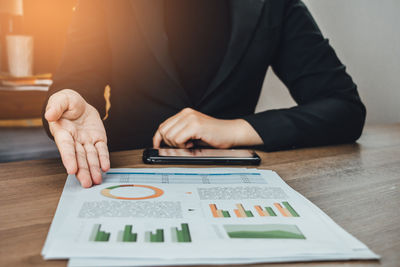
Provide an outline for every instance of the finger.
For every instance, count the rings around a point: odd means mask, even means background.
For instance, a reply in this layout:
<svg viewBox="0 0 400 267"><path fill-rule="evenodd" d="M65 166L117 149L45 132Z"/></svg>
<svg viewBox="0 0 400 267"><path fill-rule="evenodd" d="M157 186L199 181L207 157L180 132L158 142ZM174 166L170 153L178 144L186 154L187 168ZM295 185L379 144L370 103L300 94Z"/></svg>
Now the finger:
<svg viewBox="0 0 400 267"><path fill-rule="evenodd" d="M93 144L86 144L85 143L84 148L86 152L86 157L91 177L92 180L94 184L99 184L102 182L102 178L100 168L99 157L97 151L97 150Z"/></svg>
<svg viewBox="0 0 400 267"><path fill-rule="evenodd" d="M178 141L177 143L176 137L182 130L183 129L188 125L189 121L186 118L188 117L184 117L179 120L172 126L169 129L164 135L163 138L164 138L170 142L175 147L181 147L183 146L179 146Z"/></svg>
<svg viewBox="0 0 400 267"><path fill-rule="evenodd" d="M55 130L54 131L54 139L60 153L63 164L65 167L68 174L76 174L77 170L78 170L75 149L74 142L73 138L70 133L62 129L57 129ZM54 127L57 128L56 124Z"/></svg>
<svg viewBox="0 0 400 267"><path fill-rule="evenodd" d="M183 148L185 148L187 143L190 142L192 142L192 140L198 139L198 128L190 124L187 124L182 130L177 133L175 137L175 141L178 147Z"/></svg>
<svg viewBox="0 0 400 267"><path fill-rule="evenodd" d="M164 133L163 133L161 129L159 129L159 131L158 129L154 138L159 140L157 140L158 148L163 140L165 144L171 147L173 146L171 142L166 138Z"/></svg>
<svg viewBox="0 0 400 267"><path fill-rule="evenodd" d="M57 121L68 108L69 106L68 99L67 95L60 92L54 94L49 98L48 103L46 107L45 117L49 122L53 121Z"/></svg>
<svg viewBox="0 0 400 267"><path fill-rule="evenodd" d="M153 147L157 149L160 148L161 143L162 139L161 133L157 130L154 136L153 137Z"/></svg>
<svg viewBox="0 0 400 267"><path fill-rule="evenodd" d="M85 102L83 98L77 93L72 90L65 89L52 95L49 99L46 109L45 118L49 121L56 121L62 117L68 119L75 119L79 117L84 112L85 108Z"/></svg>
<svg viewBox="0 0 400 267"><path fill-rule="evenodd" d="M169 141L171 140L169 140L164 136L162 134L162 139L166 145L170 147L174 147L174 145Z"/></svg>
<svg viewBox="0 0 400 267"><path fill-rule="evenodd" d="M162 128L163 132L164 132L168 131L170 127L174 125L182 116L182 114L180 113L177 114L169 118L162 123L161 123L159 127L160 131Z"/></svg>
<svg viewBox="0 0 400 267"><path fill-rule="evenodd" d="M185 148L189 149L194 147L194 145L193 141L188 141L187 143L186 141Z"/></svg>
<svg viewBox="0 0 400 267"><path fill-rule="evenodd" d="M96 148L99 156L101 168L104 172L108 171L110 168L110 163L108 147L107 147L106 143L101 141L102 142L97 142L95 145Z"/></svg>
<svg viewBox="0 0 400 267"><path fill-rule="evenodd" d="M87 162L85 149L84 148L81 143L76 142L75 145L76 152L78 165L78 171L76 175L82 186L83 187L88 188L92 185L92 181Z"/></svg>
<svg viewBox="0 0 400 267"><path fill-rule="evenodd" d="M165 143L170 146L174 146L165 138L165 133L183 116L186 114L184 112L180 112L175 115L167 119L167 120L160 124L159 128L158 129L153 137L153 147L155 148L159 148L161 144L162 141L164 140Z"/></svg>

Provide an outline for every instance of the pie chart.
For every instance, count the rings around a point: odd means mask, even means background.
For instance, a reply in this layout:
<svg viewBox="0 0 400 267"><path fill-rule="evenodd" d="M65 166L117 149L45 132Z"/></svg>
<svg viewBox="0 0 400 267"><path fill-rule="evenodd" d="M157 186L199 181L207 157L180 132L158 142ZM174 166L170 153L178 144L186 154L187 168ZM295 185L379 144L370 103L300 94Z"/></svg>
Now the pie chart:
<svg viewBox="0 0 400 267"><path fill-rule="evenodd" d="M106 197L115 199L128 200L140 200L156 198L161 196L165 192L161 189L153 186L147 185L127 184L125 185L117 185L108 187L101 190L101 194Z"/></svg>

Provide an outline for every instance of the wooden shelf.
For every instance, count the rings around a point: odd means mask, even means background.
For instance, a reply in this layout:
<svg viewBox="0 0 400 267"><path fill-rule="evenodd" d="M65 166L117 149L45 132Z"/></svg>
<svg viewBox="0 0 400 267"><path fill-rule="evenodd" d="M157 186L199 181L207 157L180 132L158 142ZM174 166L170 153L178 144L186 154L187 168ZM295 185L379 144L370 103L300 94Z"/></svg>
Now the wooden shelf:
<svg viewBox="0 0 400 267"><path fill-rule="evenodd" d="M1 103L0 108L0 120L5 120L28 119L36 119L41 117L42 110L44 102L46 98L47 92L45 91L22 91L4 90L0 90L0 99Z"/></svg>

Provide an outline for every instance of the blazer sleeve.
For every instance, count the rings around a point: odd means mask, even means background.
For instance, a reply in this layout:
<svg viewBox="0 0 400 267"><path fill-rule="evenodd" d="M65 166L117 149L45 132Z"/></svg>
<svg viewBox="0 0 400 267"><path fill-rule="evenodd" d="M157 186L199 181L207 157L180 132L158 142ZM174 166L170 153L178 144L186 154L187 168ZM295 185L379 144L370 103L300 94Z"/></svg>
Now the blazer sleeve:
<svg viewBox="0 0 400 267"><path fill-rule="evenodd" d="M103 1L93 0L80 0L76 6L68 33L63 56L60 64L54 76L54 80L53 84L50 88L43 109L43 116L48 99L53 94L63 89L72 89L81 94L86 101L97 109L102 117L105 112L104 87L109 83L110 77L110 53L107 36L107 29L105 23L106 19L103 11ZM43 123L46 130L49 135L48 126L47 121L42 117Z"/></svg>
<svg viewBox="0 0 400 267"><path fill-rule="evenodd" d="M275 73L288 88L291 95L298 105L292 108L286 109L269 110L244 117L258 133L264 142L263 148L268 151L301 147L353 142L360 137L365 122L366 110L357 92L357 87L346 72L346 68L340 61L328 41L323 36L305 5L301 1L295 0L287 3L284 17L281 27L281 39L277 52L271 65Z"/></svg>

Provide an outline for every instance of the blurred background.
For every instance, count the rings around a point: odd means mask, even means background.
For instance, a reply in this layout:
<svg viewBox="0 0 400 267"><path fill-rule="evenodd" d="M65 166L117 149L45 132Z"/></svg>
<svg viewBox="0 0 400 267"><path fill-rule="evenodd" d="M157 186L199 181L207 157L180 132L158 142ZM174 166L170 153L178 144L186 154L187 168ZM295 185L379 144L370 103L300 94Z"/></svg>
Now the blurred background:
<svg viewBox="0 0 400 267"><path fill-rule="evenodd" d="M364 103L367 107L367 123L389 123L400 122L400 10L400 0L303 0L310 10L325 37L329 39L340 59L347 67L348 71L358 86L359 92ZM294 106L293 102L285 88L273 74L269 72L265 81L262 95L259 101L258 110Z"/></svg>
<svg viewBox="0 0 400 267"><path fill-rule="evenodd" d="M41 126L40 114L47 88L61 58L67 31L77 0L0 0L0 79L2 83L0 87L0 162L19 160L56 157L58 153L54 144L45 134ZM400 25L400 0L304 0L317 22L326 38L328 38L358 86L362 99L367 107L367 123L389 123L400 122L400 34L398 29ZM261 110L288 107L295 105L284 85L269 70L257 108ZM24 56L31 62L31 66L18 65L13 63L15 57L20 57ZM10 72L15 75L10 77Z"/></svg>

